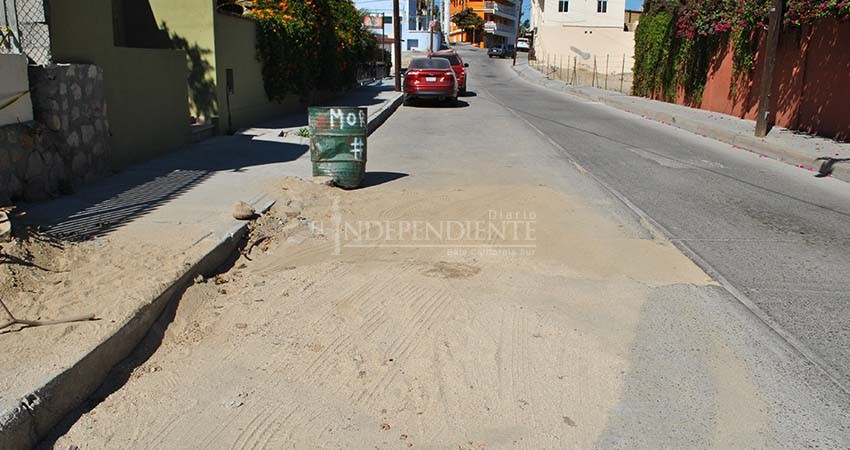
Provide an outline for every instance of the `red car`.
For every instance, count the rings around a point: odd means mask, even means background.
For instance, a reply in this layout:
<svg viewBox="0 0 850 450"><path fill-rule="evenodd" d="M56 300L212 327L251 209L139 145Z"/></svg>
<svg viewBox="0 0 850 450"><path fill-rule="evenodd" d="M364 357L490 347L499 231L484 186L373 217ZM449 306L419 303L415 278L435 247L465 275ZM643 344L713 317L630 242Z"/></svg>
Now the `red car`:
<svg viewBox="0 0 850 450"><path fill-rule="evenodd" d="M448 49L430 53L432 57L440 57L448 59L457 78L459 87L459 91L461 95L465 94L467 90L466 68L468 68L469 64L463 62L459 54L456 51Z"/></svg>
<svg viewBox="0 0 850 450"><path fill-rule="evenodd" d="M458 83L457 78L448 59L441 57L424 57L415 58L410 62L403 81L404 101L407 106L414 99L434 99L442 101L448 100L457 105L458 91Z"/></svg>

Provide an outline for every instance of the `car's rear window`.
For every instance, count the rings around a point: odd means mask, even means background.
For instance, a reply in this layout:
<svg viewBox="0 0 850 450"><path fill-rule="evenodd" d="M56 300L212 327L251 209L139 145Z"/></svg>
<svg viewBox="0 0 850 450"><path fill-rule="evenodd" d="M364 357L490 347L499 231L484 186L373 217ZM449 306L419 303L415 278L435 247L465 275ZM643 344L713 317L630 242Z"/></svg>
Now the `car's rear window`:
<svg viewBox="0 0 850 450"><path fill-rule="evenodd" d="M447 54L448 55L438 54L440 55L435 55L434 58L443 58L448 60L452 66L456 66L461 64L460 61L459 57L455 55Z"/></svg>
<svg viewBox="0 0 850 450"><path fill-rule="evenodd" d="M448 60L443 57L435 57L433 58L416 58L412 60L409 64L409 69L451 69L451 66Z"/></svg>

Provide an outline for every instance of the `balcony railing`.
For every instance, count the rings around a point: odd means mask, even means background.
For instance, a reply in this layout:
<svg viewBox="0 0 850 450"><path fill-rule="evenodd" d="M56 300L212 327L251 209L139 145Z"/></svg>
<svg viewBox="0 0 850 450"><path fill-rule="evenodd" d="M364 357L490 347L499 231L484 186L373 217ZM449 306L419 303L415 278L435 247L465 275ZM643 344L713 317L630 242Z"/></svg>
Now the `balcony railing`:
<svg viewBox="0 0 850 450"><path fill-rule="evenodd" d="M484 28L485 32L493 34L498 34L511 35L517 30L512 26L491 21L485 23Z"/></svg>
<svg viewBox="0 0 850 450"><path fill-rule="evenodd" d="M493 1L484 1L484 12L493 14L497 14L505 16L512 18L516 17L516 6L509 6Z"/></svg>

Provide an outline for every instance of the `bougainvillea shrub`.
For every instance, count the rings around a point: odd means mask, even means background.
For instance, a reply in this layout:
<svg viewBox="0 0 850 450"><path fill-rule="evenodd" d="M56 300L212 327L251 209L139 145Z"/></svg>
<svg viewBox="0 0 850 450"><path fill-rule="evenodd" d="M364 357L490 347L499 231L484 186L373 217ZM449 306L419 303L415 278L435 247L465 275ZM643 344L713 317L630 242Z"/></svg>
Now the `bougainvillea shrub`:
<svg viewBox="0 0 850 450"><path fill-rule="evenodd" d="M635 34L635 58L633 94L672 100L681 89L688 103L700 104L703 89L714 57L719 49L727 46L733 53L733 90L751 74L761 34L767 31L771 0L689 0L675 1L664 0L648 2L645 14ZM827 17L850 20L850 0L787 0L783 21L783 27L797 27Z"/></svg>

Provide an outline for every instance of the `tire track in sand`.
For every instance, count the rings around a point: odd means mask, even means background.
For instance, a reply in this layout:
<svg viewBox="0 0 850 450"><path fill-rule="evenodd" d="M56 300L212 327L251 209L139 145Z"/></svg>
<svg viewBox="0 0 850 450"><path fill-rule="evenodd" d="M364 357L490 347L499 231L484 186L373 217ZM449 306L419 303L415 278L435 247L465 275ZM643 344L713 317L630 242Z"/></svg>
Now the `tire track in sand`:
<svg viewBox="0 0 850 450"><path fill-rule="evenodd" d="M375 332L383 322L385 305L381 302L371 305L372 300L387 295L389 287L404 269L390 276L385 273L378 273L358 285L339 301L334 303L320 313L318 317L309 324L307 330L313 334L329 321L340 307L346 307L363 309L372 306L362 313L363 320L353 329L347 332L345 327L337 327L334 331L336 335L333 340L304 370L301 376L295 379L309 382L327 380L328 372L336 367L334 356L342 353L354 343ZM305 410L297 405L294 409L282 408L277 403L254 410L247 426L239 432L230 450L253 450L259 448L266 448L275 438L282 427L293 420L306 424L304 414L318 417L327 416L330 412L326 406L315 405ZM412 290L410 285L404 285L397 295L408 295ZM269 389L277 390L286 377L280 377Z"/></svg>
<svg viewBox="0 0 850 450"><path fill-rule="evenodd" d="M312 332L319 330L329 322L334 313L342 309L349 308L354 310L365 307L372 299L386 296L388 287L406 270L403 270L390 276L384 276L380 273L375 274L367 281L361 284L353 291L344 297L342 301L333 303L312 323L307 331ZM371 334L376 321L380 318L380 314L375 314L375 309L384 306L379 303L371 310L365 313L367 319L359 324L354 330L350 330L344 323L336 327L332 334L332 341L321 352L304 370L298 378L303 379L312 379L327 370L332 356L338 354L345 348L351 345L353 338L357 337L362 334Z"/></svg>
<svg viewBox="0 0 850 450"><path fill-rule="evenodd" d="M397 336L385 355L385 359L394 358L394 363L373 386L362 391L355 401L356 404L370 405L378 394L384 394L401 370L401 366L407 361L416 349L425 341L424 334L431 330L437 321L447 310L446 306L452 303L452 297L448 292L442 289L429 293L427 288L418 287L414 290L419 303L418 307L410 319L406 321L411 325L399 329L405 331ZM399 301L403 301L403 297L399 297Z"/></svg>

